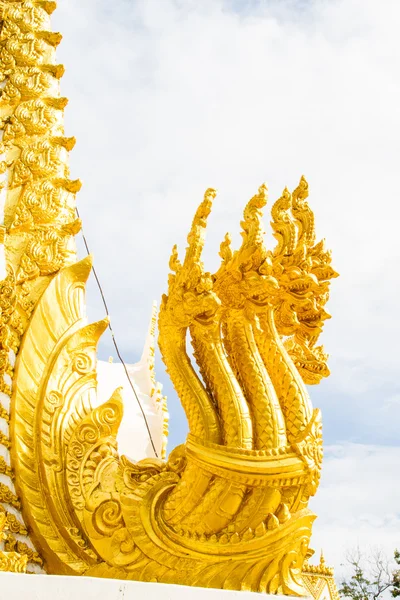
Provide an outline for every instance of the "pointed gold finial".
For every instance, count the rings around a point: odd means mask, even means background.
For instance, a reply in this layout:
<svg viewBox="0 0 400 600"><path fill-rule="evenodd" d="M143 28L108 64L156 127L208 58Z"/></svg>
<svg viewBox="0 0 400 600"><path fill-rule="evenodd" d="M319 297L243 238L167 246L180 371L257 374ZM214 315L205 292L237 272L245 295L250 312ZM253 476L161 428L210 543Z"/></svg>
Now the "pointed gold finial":
<svg viewBox="0 0 400 600"><path fill-rule="evenodd" d="M320 566L323 567L324 567L326 563L325 564L325 559L323 550L321 547L320 558Z"/></svg>
<svg viewBox="0 0 400 600"><path fill-rule="evenodd" d="M200 261L201 256L205 240L205 232L207 223L207 219L211 211L212 203L215 198L217 193L215 189L209 188L205 192L204 197L195 214L192 224L191 230L187 238L188 245L184 262L185 267L190 268L196 263Z"/></svg>

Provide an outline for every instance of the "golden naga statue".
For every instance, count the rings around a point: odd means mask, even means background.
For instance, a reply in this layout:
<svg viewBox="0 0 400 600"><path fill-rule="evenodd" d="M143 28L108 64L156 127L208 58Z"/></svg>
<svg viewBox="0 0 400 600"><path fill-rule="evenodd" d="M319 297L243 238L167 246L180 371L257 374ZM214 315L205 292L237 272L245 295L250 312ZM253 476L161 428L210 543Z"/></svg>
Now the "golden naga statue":
<svg viewBox="0 0 400 600"><path fill-rule="evenodd" d="M5 532L4 565L41 564L47 573L96 576L295 595L305 595L301 573L308 548L314 516L307 507L318 486L323 453L320 410L313 409L305 384L315 384L329 374L326 355L317 342L325 321L330 279L337 276L323 242L315 243L314 216L307 202L308 186L303 177L292 194L286 189L272 207L272 229L278 245L271 251L264 246L262 213L267 201L267 188L263 185L244 209L241 247L233 252L228 234L220 246L221 266L214 275L205 271L201 258L207 221L216 191L209 189L194 218L182 264L174 247L167 293L163 298L159 318L159 344L166 367L187 415L189 432L186 443L171 452L167 461L151 457L135 463L118 453L116 436L123 416L123 399L119 388L105 404L97 404L96 346L109 321L87 324L85 313L85 284L92 268L89 256L77 263L73 237L81 228L75 212L75 194L81 184L69 179L68 154L75 140L64 136L63 110L67 103L58 90L63 68L55 62L55 48L62 37L50 31L49 17L56 4L48 0L0 1L2 25L0 37L1 124L3 132L0 184L4 218L2 227L4 278L0 285L1 446L5 458L1 459L0 521ZM200 376L187 349L189 333Z"/></svg>

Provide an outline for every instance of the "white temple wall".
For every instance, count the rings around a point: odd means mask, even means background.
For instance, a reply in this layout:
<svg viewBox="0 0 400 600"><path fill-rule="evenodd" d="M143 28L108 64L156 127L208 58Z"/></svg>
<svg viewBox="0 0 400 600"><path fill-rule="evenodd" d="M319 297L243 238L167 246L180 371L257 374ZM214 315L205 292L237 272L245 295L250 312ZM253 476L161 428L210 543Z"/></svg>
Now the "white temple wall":
<svg viewBox="0 0 400 600"><path fill-rule="evenodd" d="M7 600L162 600L274 600L287 599L291 597L260 594L249 592L242 592L190 587L157 583L146 583L84 577L77 577L38 575L33 576L9 573L0 573L0 600Z"/></svg>
<svg viewBox="0 0 400 600"><path fill-rule="evenodd" d="M121 363L110 363L102 361L97 362L98 391L97 404L102 404L108 400L116 388L123 386L123 393L124 415L117 436L119 455L125 455L135 461L155 456L152 448L145 422L136 397L125 372L124 367ZM161 452L163 429L163 414L161 408L156 406L153 398L148 395L147 389L143 390L140 384L146 382L147 366L139 364L127 366L131 381L135 387L146 417L158 455L161 456Z"/></svg>

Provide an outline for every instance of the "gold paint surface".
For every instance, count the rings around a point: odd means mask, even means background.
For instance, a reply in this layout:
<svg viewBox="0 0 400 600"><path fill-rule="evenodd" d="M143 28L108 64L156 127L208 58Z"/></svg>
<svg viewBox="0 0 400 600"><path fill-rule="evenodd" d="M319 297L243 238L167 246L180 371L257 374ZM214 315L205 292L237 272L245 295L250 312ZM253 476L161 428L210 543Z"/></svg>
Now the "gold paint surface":
<svg viewBox="0 0 400 600"><path fill-rule="evenodd" d="M334 569L326 565L322 551L319 565L309 565L307 556L303 568L302 579L303 577L304 586L308 593L316 600L321 600L321 598L328 598L328 600L339 600L340 598L336 583L334 577Z"/></svg>
<svg viewBox="0 0 400 600"><path fill-rule="evenodd" d="M175 247L171 256L167 295L163 296L159 317L159 344L166 367L188 418L188 441L172 451L167 461L147 458L135 464L117 453L117 432L124 414L121 390L116 390L108 402L96 408L96 347L109 321L87 324L85 312L85 285L91 269L91 258L76 262L74 236L81 227L75 216L75 195L81 183L69 179L68 156L75 139L64 135L63 112L67 102L58 91L63 69L55 60L55 48L62 36L50 31L49 17L56 3L39 0L1 1L0 80L3 86L0 107L3 140L1 145L0 184L5 206L0 239L4 240L6 276L0 283L0 388L11 400L11 409L2 407L0 417L9 423L9 434L0 438L11 454L11 465L0 463L0 469L16 486L0 484L0 498L7 516L7 504L21 511L22 521L15 519L5 542L10 552L1 564L17 570L28 562L42 564L48 573L109 577L302 596L306 593L302 569L307 554L314 516L307 507L318 486L322 460L322 427L319 409L313 409L305 384L316 384L329 374L323 347L317 344L325 320L330 280L337 276L323 242L316 243L314 215L307 201L308 186L304 177L292 194L286 189L272 207L272 229L278 245L272 250L265 248L262 215L268 196L265 184L246 205L241 224L243 242L239 250L232 250L228 233L220 247L221 265L215 275L205 271L201 258L207 222L216 193L209 188L195 215L182 264ZM190 336L200 377L186 348ZM26 533L35 550L12 535Z"/></svg>
<svg viewBox="0 0 400 600"><path fill-rule="evenodd" d="M2 510L0 513L0 541L5 540L5 551L0 551L0 572L4 571L20 573L25 573L28 561L28 557L25 553L18 551L21 549L7 546L9 537L4 531L13 531L13 515Z"/></svg>

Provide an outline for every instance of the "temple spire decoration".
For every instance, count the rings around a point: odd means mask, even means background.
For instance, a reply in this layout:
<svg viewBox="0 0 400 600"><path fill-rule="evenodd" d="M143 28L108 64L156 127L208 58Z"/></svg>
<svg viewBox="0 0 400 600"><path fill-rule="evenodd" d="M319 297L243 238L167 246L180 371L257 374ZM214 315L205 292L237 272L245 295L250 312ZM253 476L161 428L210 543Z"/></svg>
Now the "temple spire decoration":
<svg viewBox="0 0 400 600"><path fill-rule="evenodd" d="M12 446L10 431L10 400L13 388L15 358L37 302L53 277L60 269L76 260L74 236L80 229L80 223L75 214L75 193L80 189L80 182L69 178L68 154L75 144L75 138L64 136L63 112L68 100L60 95L59 82L65 68L56 62L55 52L62 36L51 31L50 16L57 5L53 1L2 1L0 5L1 28L0 35L0 124L1 128L0 161L0 233L2 248L0 269L3 279L0 283L0 418L0 447L5 465L0 486L1 510L18 538L16 546L27 555L32 555L32 547L19 513L21 501L15 491L9 454ZM10 534L5 534L10 543Z"/></svg>
<svg viewBox="0 0 400 600"><path fill-rule="evenodd" d="M124 414L124 391L119 387L103 402L98 402L97 346L109 320L88 323L85 312L85 288L92 266L90 257L77 261L73 239L81 225L75 214L75 195L81 184L69 177L68 156L75 139L64 135L63 111L67 103L58 90L63 67L57 64L54 51L62 36L51 31L49 19L56 3L42 0L10 1L0 2L2 25L0 36L1 191L4 277L0 284L0 385L1 395L0 528L6 537L0 556L1 568L43 570L47 573L119 578L302 596L305 592L302 572L315 516L308 508L309 498L317 492L322 460L321 412L313 407L305 383L316 383L329 374L326 355L318 340L326 319L330 280L337 276L323 242L316 243L314 216L308 202L308 185L303 176L293 193L286 188L271 208L272 228L278 245L268 250L264 240L263 212L269 199L265 183L245 206L241 225L243 241L239 249L232 249L229 234L220 246L221 265L216 273L208 273L202 260L207 224L217 192L208 188L194 216L185 254L180 259L177 247L172 250L167 290L162 299L158 321L160 353L188 419L189 433L186 442L172 451L167 460L148 458L135 462L118 451L118 435ZM154 322L142 361L154 371ZM163 402L152 375L146 383L158 403ZM186 348L190 337L194 351L194 361Z"/></svg>

